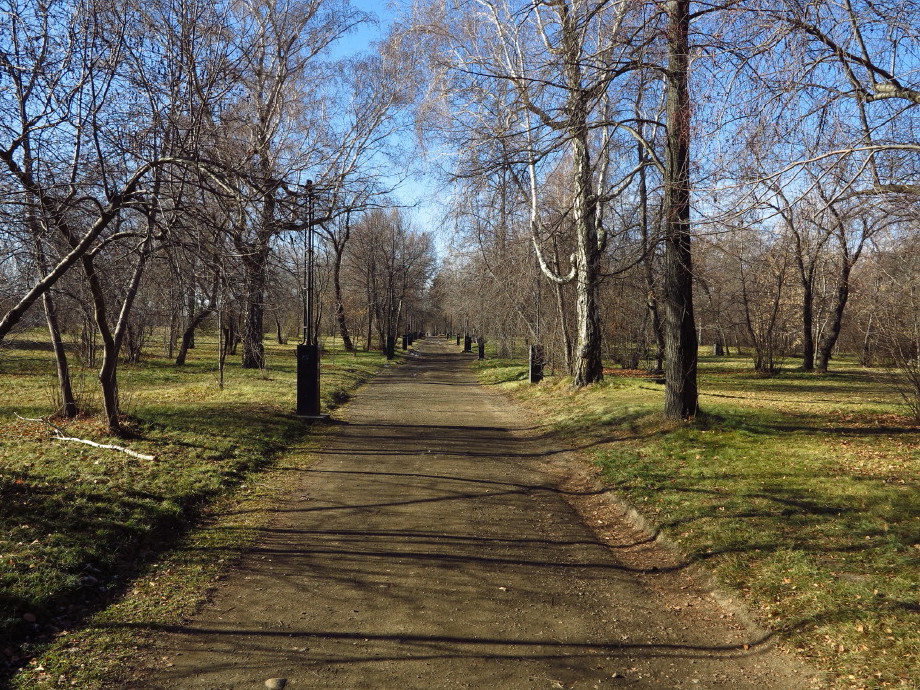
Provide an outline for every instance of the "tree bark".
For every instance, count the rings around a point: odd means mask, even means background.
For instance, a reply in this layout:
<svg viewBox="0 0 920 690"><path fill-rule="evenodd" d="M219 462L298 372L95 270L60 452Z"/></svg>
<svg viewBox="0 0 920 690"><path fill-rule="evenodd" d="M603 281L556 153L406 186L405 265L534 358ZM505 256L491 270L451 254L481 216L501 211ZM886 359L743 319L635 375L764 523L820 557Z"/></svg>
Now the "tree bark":
<svg viewBox="0 0 920 690"><path fill-rule="evenodd" d="M815 371L814 315L814 289L815 259L812 255L806 264L806 248L799 232L793 224L793 220L787 216L787 224L794 237L795 245L795 260L802 292L801 308L802 338L803 370L807 372Z"/></svg>
<svg viewBox="0 0 920 690"><path fill-rule="evenodd" d="M665 81L666 95L666 152L664 190L665 244L664 304L665 360L665 392L664 415L667 419L680 420L691 418L698 413L697 367L698 343L694 317L692 288L693 284L690 223L690 178L689 174L690 112L688 83L689 69L688 31L689 27L689 0L668 0L666 7L668 19L668 63Z"/></svg>
<svg viewBox="0 0 920 690"><path fill-rule="evenodd" d="M114 336L108 322L108 309L103 288L96 271L93 255L84 255L81 260L89 286L93 304L96 329L101 338L103 353L102 362L97 376L101 389L103 401L103 408L107 423L108 433L118 436L122 435L122 429L119 418L120 414L117 380L118 353Z"/></svg>
<svg viewBox="0 0 920 690"><path fill-rule="evenodd" d="M601 333L598 298L598 286L600 275L600 255L596 223L596 201L593 197L586 139L575 144L575 162L580 174L574 200L574 215L576 220L577 250L576 260L577 266L575 282L578 331L573 364L572 386L581 387L603 379L601 355Z"/></svg>
<svg viewBox="0 0 920 690"><path fill-rule="evenodd" d="M355 348L349 332L344 305L341 282L341 271L343 256L337 245L334 245L333 273L332 277L334 294L335 312L335 318L339 333L342 339L345 351L349 352L353 352Z"/></svg>
<svg viewBox="0 0 920 690"><path fill-rule="evenodd" d="M73 392L66 350L63 342L57 317L56 307L49 290L42 295L44 309L55 358L59 389L61 398L61 404L58 414L65 418L71 419L77 417L78 409Z"/></svg>
<svg viewBox="0 0 920 690"><path fill-rule="evenodd" d="M564 360L564 368L567 374L572 374L572 345L569 327L568 314L565 305L564 285L555 282L554 286L559 317L559 330L561 335Z"/></svg>
<svg viewBox="0 0 920 690"><path fill-rule="evenodd" d="M175 360L175 366L184 366L187 358L188 350L192 348L194 341L194 334L196 329L204 320L209 315L214 311L213 304L209 306L197 313L191 320L183 333L180 345Z"/></svg>
<svg viewBox="0 0 920 690"><path fill-rule="evenodd" d="M559 46L551 51L560 56L566 97L563 119L552 121L546 113L533 104L527 90L532 86L526 79L518 83L518 90L525 107L551 128L565 131L572 162L572 184L571 219L575 240L571 271L566 277L557 276L545 262L540 249L537 229L540 225L537 212L537 185L533 158L530 162L532 239L542 271L555 283L575 282L575 341L571 356L571 386L582 387L603 379L599 302L599 291L601 250L599 232L598 198L594 190L594 174L591 163L588 120L592 93L584 83L584 63L582 36L578 17L573 17L568 2L551 3L559 24Z"/></svg>
<svg viewBox="0 0 920 690"><path fill-rule="evenodd" d="M260 245L252 248L250 253L244 257L243 262L246 275L246 286L244 314L241 341L243 346L242 359L242 367L248 369L264 369L264 302L268 246Z"/></svg>
<svg viewBox="0 0 920 690"><path fill-rule="evenodd" d="M128 316L138 292L148 256L150 236L141 247L130 281L126 289L114 330L110 327L105 292L95 268L93 255L85 255L81 259L91 291L97 328L103 344L103 358L98 375L102 393L104 410L108 432L119 437L124 433L120 420L120 407L117 374L118 357L123 343Z"/></svg>
<svg viewBox="0 0 920 690"><path fill-rule="evenodd" d="M561 11L563 42L565 53L565 75L569 98L570 119L568 129L571 137L574 174L573 209L576 238L576 270L575 281L576 297L577 337L573 359L572 386L581 387L602 380L601 333L598 294L600 275L600 252L597 222L597 199L594 195L587 124L588 110L587 97L582 80L579 45L573 20L564 7Z"/></svg>
<svg viewBox="0 0 920 690"><path fill-rule="evenodd" d="M849 294L850 276L852 265L848 258L844 258L840 272L830 326L818 345L817 354L816 370L821 373L827 373L832 353L842 328L842 321Z"/></svg>
<svg viewBox="0 0 920 690"><path fill-rule="evenodd" d="M801 309L802 331L803 371L810 372L815 369L815 351L813 317L813 302L814 298L813 289L813 281L803 276L802 285L803 292Z"/></svg>
<svg viewBox="0 0 920 690"><path fill-rule="evenodd" d="M651 318L651 323L656 346L655 355L655 363L651 373L660 375L663 371L665 344L664 333L656 291L653 261L654 257L653 247L650 243L650 237L648 217L648 199L646 169L643 165L639 172L639 187L640 221L642 243L644 274L647 292L647 309ZM637 145L640 164L644 163L646 159L644 147L641 143Z"/></svg>
<svg viewBox="0 0 920 690"><path fill-rule="evenodd" d="M194 320L196 299L194 283L186 293L186 312L191 320ZM195 349L195 330L193 327L190 332L190 337L187 349ZM189 332L189 328L187 326L182 336Z"/></svg>
<svg viewBox="0 0 920 690"><path fill-rule="evenodd" d="M66 349L63 342L57 316L56 307L50 289L42 294L42 300L46 319L55 359L60 399L60 407L57 413L64 418L71 419L77 416L78 410L73 392ZM41 227L34 213L34 209L29 209L27 220L35 242L38 267L42 274L48 273L47 260L40 236Z"/></svg>

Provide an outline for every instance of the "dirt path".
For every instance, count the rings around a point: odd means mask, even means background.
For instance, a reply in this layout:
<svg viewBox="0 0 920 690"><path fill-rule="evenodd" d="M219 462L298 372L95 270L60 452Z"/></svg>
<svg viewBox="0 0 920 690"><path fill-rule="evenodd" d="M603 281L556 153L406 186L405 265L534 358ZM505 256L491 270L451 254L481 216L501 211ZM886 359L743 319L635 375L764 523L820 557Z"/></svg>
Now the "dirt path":
<svg viewBox="0 0 920 690"><path fill-rule="evenodd" d="M154 654L156 668L128 685L133 688L260 688L271 678L285 678L289 689L308 688L810 688L816 683L801 666L760 642L677 567L646 573L656 551L610 512L598 518L611 540L606 543L578 517L550 466L558 469L560 457L505 400L477 386L467 359L449 344L431 339L421 344L419 357L376 378L343 412L344 422L328 440L321 461L301 473L292 494L259 544L221 585L208 606L184 628L166 633ZM603 498L589 491L583 498L596 518Z"/></svg>

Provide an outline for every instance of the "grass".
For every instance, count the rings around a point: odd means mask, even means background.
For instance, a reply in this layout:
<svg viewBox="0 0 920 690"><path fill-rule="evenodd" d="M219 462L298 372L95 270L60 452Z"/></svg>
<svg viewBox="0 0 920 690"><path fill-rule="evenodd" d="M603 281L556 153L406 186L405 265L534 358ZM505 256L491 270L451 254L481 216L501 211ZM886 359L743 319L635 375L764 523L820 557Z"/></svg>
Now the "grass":
<svg viewBox="0 0 920 690"><path fill-rule="evenodd" d="M479 363L482 380L498 384L532 407L555 433L590 454L610 486L644 513L658 531L693 561L704 563L723 585L741 597L763 624L775 631L782 644L831 674L838 688L917 688L920 680L920 431L910 420L896 391L883 382L881 373L839 362L831 373L822 376L792 371L770 378L757 378L743 359L701 358L700 381L702 415L689 424L665 423L660 415L663 387L649 379L608 376L603 383L576 392L558 377L533 387L521 382L526 365L494 360Z"/></svg>
<svg viewBox="0 0 920 690"><path fill-rule="evenodd" d="M230 558L252 526L230 524L217 531L188 531L204 518L217 519L225 502L265 501L252 487L283 460L304 462L311 437L303 423L293 416L295 364L292 346L268 346L268 367L262 371L245 370L229 362L223 390L217 386L214 343L201 338L186 367L178 368L151 354L139 365L120 367L120 386L132 438L115 442L155 457L153 461L139 460L120 453L53 440L43 424L18 420L15 415L39 417L53 410L53 369L49 353L36 333L34 340L9 344L0 354L0 597L0 680L31 659L30 669L17 680L21 687L38 687L51 662L35 656L55 638L71 646L70 637L91 614L147 582L156 582L156 595L128 598L145 617L170 617L201 595L202 583L212 577L221 558ZM378 353L346 354L329 341L322 365L321 394L325 410L343 402L351 389L371 376L385 362ZM98 417L85 417L66 424L67 435L106 441ZM78 375L84 403L94 405L89 373ZM76 682L79 687L93 687L91 669ZM182 574L169 586L163 569ZM69 668L59 653L55 668Z"/></svg>

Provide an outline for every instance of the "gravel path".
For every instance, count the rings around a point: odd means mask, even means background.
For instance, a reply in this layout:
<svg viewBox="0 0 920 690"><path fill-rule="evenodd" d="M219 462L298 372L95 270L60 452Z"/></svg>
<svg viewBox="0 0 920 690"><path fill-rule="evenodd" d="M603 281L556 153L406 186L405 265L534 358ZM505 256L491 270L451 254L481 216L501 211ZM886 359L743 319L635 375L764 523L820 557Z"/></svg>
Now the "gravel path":
<svg viewBox="0 0 920 690"><path fill-rule="evenodd" d="M131 688L264 688L268 680L297 688L812 688L818 683L803 666L774 650L722 608L680 565L630 527L606 497L559 474L568 464L562 449L551 447L508 401L477 386L465 356L449 343L428 338L406 365L389 369L364 388L342 412L343 422L327 440L321 459L291 482L292 492L259 542L218 588L208 606L184 628L166 632L149 658L158 660Z"/></svg>

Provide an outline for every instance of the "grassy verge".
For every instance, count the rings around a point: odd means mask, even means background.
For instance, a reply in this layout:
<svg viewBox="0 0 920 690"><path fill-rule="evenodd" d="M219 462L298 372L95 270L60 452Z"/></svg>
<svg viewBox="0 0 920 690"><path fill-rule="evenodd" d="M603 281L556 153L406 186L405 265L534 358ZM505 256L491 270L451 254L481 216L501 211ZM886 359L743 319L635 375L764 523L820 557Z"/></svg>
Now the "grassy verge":
<svg viewBox="0 0 920 690"><path fill-rule="evenodd" d="M868 370L838 363L835 372L822 376L791 372L769 379L755 377L744 360L704 358L701 363L701 416L691 424L667 424L660 417L663 387L648 379L609 375L603 383L575 392L557 378L533 387L522 383L523 364L490 359L479 364L482 381L497 383L533 408L555 432L590 454L611 487L632 503L693 561L703 562L724 586L739 595L766 626L776 631L782 644L832 674L839 688L917 688L920 681L920 431L902 413L897 395Z"/></svg>
<svg viewBox="0 0 920 690"><path fill-rule="evenodd" d="M280 459L305 463L310 438L304 425L293 414L295 365L292 346L269 347L267 370L250 372L229 364L223 390L217 386L213 343L200 342L187 366L179 369L152 355L139 365L121 368L120 382L134 437L119 444L156 457L151 462L80 444L52 441L43 425L16 419L15 414L36 418L51 410L52 371L50 355L38 340L24 347L9 347L0 354L0 653L0 672L7 675L31 660L16 682L22 687L55 686L63 676L69 686L92 687L100 663L82 647L96 636L111 657L128 646L106 642L97 625L88 636L76 632L92 613L132 592L122 603L95 619L104 623L110 614L129 624L110 634L124 635L141 620L173 621L201 596L202 584L248 539L258 517L224 524L218 529L189 533L190 525L219 518L227 501L264 503L260 487ZM348 392L384 364L378 353L345 354L329 343L323 361L321 395L326 409L347 400ZM68 435L106 442L95 419L88 416L65 425ZM54 640L51 655L35 656ZM80 659L81 668L67 659Z"/></svg>

